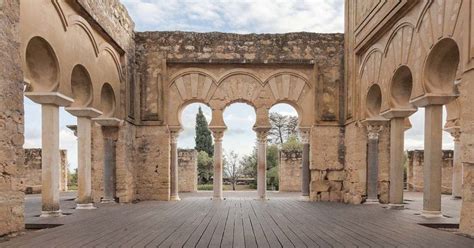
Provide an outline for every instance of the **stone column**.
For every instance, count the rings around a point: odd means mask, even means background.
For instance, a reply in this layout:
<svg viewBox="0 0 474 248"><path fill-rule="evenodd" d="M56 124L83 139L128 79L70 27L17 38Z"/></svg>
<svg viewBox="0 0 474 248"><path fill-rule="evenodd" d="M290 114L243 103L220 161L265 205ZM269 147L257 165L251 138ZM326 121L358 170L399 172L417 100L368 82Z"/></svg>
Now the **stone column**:
<svg viewBox="0 0 474 248"><path fill-rule="evenodd" d="M178 172L178 161L177 140L179 135L180 129L175 129L177 130L170 130L170 184L170 200L173 201L179 201L180 199L178 191L178 179L179 181Z"/></svg>
<svg viewBox="0 0 474 248"><path fill-rule="evenodd" d="M459 127L455 127L447 130L451 135L453 137L454 145L453 169L452 184L452 198L454 199L458 199L462 198L463 171L463 167L461 159L461 147L460 138L461 134L460 129Z"/></svg>
<svg viewBox="0 0 474 248"><path fill-rule="evenodd" d="M42 210L41 217L61 216L61 212L59 204L59 188L60 164L59 137L59 106L69 106L73 101L72 99L57 92L28 92L24 94L33 101L42 105Z"/></svg>
<svg viewBox="0 0 474 248"><path fill-rule="evenodd" d="M223 200L223 165L222 158L223 154L222 147L222 139L226 128L210 128L213 134L214 138L214 166L213 189L213 200Z"/></svg>
<svg viewBox="0 0 474 248"><path fill-rule="evenodd" d="M61 212L59 204L59 181L60 165L59 142L59 108L57 105L47 104L42 104L42 171L41 169L42 176L42 212L41 217L60 216Z"/></svg>
<svg viewBox="0 0 474 248"><path fill-rule="evenodd" d="M254 128L257 133L257 191L259 199L266 199L266 177L267 161L266 157L268 128Z"/></svg>
<svg viewBox="0 0 474 248"><path fill-rule="evenodd" d="M301 186L302 196L309 199L310 189L310 179L311 181L310 168L310 129L306 129L300 128L299 131L301 141L303 145L302 161L301 178Z"/></svg>
<svg viewBox="0 0 474 248"><path fill-rule="evenodd" d="M426 217L441 217L441 188L442 156L442 109L443 105L427 105L425 108L425 123L424 146L424 184L423 207L422 215Z"/></svg>
<svg viewBox="0 0 474 248"><path fill-rule="evenodd" d="M66 111L77 117L77 132L78 162L78 196L76 201L77 203L76 209L95 209L92 202L92 193L91 170L91 148L92 144L91 135L92 123L91 118L94 118L102 114L101 112L92 108L66 108Z"/></svg>
<svg viewBox="0 0 474 248"><path fill-rule="evenodd" d="M378 196L378 158L379 148L378 150L379 136L380 133L383 129L383 125L377 122L371 123L370 121L367 125L368 140L367 155L368 164L367 173L367 196L366 203L370 204L371 203L379 203Z"/></svg>
<svg viewBox="0 0 474 248"><path fill-rule="evenodd" d="M101 201L101 203L115 203L116 183L116 144L118 137L119 128L122 124L121 120L114 118L97 118L93 119L96 123L102 126L103 142L104 155L103 160L103 164L104 196Z"/></svg>
<svg viewBox="0 0 474 248"><path fill-rule="evenodd" d="M389 207L392 209L404 209L403 201L404 179L404 166L403 162L404 152L404 138L405 122L404 117L395 117L390 120L390 180Z"/></svg>

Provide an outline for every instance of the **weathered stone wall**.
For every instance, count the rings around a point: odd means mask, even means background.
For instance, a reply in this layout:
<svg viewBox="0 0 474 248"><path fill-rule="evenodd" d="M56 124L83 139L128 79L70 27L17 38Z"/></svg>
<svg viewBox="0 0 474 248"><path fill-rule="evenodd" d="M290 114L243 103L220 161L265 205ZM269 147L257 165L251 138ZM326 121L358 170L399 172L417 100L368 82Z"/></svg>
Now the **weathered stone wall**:
<svg viewBox="0 0 474 248"><path fill-rule="evenodd" d="M408 157L407 166L407 186L408 190L418 192L423 192L424 182L423 176L424 156L424 150L413 150L407 152L407 159ZM452 194L452 186L453 164L453 158L454 152L451 150L443 150L442 176L442 185L441 192L444 194Z"/></svg>
<svg viewBox="0 0 474 248"><path fill-rule="evenodd" d="M302 155L302 151L290 151L280 150L279 169L279 192L301 192L301 179Z"/></svg>
<svg viewBox="0 0 474 248"><path fill-rule="evenodd" d="M24 228L23 222L24 216L24 195L22 191L22 187L18 179L24 162L24 152L22 147L24 142L23 95L23 77L21 67L19 44L19 32L20 0L11 0L9 1L0 1L0 48L1 46L0 58L0 168L0 236L12 232L18 231Z"/></svg>
<svg viewBox="0 0 474 248"><path fill-rule="evenodd" d="M196 150L192 149L178 149L178 186L179 192L197 192L197 154Z"/></svg>
<svg viewBox="0 0 474 248"><path fill-rule="evenodd" d="M24 166L22 170L22 174L20 178L20 182L23 186L23 191L27 194L37 194L41 193L42 178L41 174L42 164L42 158L41 149L25 149L25 161ZM59 191L68 191L68 167L67 150L60 150L60 166Z"/></svg>

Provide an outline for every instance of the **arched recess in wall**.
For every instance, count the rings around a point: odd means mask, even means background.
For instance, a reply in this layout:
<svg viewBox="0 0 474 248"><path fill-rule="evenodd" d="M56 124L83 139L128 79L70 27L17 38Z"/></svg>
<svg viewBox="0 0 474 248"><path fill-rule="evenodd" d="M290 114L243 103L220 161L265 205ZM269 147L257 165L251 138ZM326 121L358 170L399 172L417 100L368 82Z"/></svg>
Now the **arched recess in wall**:
<svg viewBox="0 0 474 248"><path fill-rule="evenodd" d="M107 83L106 83L102 86L101 93L101 105L100 103L101 109L100 109L103 113L103 117L113 117L115 113L116 105L115 93L111 85Z"/></svg>
<svg viewBox="0 0 474 248"><path fill-rule="evenodd" d="M81 65L76 65L73 69L71 77L71 88L74 102L71 106L78 107L87 107L91 105L93 100L93 90L92 81L89 73L85 67Z"/></svg>
<svg viewBox="0 0 474 248"><path fill-rule="evenodd" d="M50 44L44 39L40 37L33 37L28 43L26 50L25 57L26 63L25 80L28 84L26 91L47 92L55 91L59 85L59 76L60 70L58 60L54 51Z"/></svg>
<svg viewBox="0 0 474 248"><path fill-rule="evenodd" d="M427 92L428 93L451 95L456 93L455 85L456 75L460 60L460 54L459 49L455 41L449 38L446 38L439 41L431 50L426 60L424 70L424 85Z"/></svg>
<svg viewBox="0 0 474 248"><path fill-rule="evenodd" d="M380 86L377 84L373 84L369 89L367 93L366 100L366 117L369 118L375 117L379 116L381 108L382 98L382 94Z"/></svg>
<svg viewBox="0 0 474 248"><path fill-rule="evenodd" d="M412 108L412 105L409 103L413 86L413 79L411 71L407 66L400 66L395 72L392 78L390 86L391 103L391 107L401 109Z"/></svg>

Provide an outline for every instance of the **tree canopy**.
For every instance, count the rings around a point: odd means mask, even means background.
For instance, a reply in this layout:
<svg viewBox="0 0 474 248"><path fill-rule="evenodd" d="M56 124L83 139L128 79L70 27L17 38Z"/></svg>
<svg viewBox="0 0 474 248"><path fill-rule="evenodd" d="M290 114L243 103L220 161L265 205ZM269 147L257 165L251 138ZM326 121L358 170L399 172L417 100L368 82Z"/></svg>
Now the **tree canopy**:
<svg viewBox="0 0 474 248"><path fill-rule="evenodd" d="M195 149L199 152L204 151L211 157L213 156L214 148L212 142L212 137L211 132L208 127L208 124L206 118L203 113L201 107L199 107L199 111L196 115L196 125L195 129L196 133L195 141L196 145Z"/></svg>

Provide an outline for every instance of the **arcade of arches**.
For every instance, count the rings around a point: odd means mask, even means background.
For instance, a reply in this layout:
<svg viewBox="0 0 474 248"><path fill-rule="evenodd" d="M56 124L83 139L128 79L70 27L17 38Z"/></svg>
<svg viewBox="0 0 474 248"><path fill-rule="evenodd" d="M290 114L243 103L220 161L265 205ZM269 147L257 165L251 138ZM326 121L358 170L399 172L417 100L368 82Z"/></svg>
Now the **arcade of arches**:
<svg viewBox="0 0 474 248"><path fill-rule="evenodd" d="M135 32L133 21L118 0L100 2L89 0L21 0L0 1L0 46L0 127L0 235L21 230L23 226L24 198L18 179L23 163L23 95L42 106L42 139L43 159L42 212L43 216L60 215L58 186L59 142L59 107L77 117L79 184L77 208L93 209L96 202L114 202L129 203L136 200L178 200L177 173L177 138L182 128L180 120L181 111L189 104L199 102L212 108L212 119L209 125L214 137L214 199L222 199L222 140L226 138L226 126L223 119L224 108L235 102L243 102L252 106L256 113L255 129L258 139L258 195L264 199L266 137L269 129L268 110L277 103L288 103L298 111L300 136L304 144L302 193L312 201L330 201L358 204L368 202L388 203L391 208L403 208L403 164L404 131L409 127L408 117L420 108L425 108L424 217L435 217L441 215L441 137L443 130L451 133L455 139L455 163L462 173L455 176L462 201L460 231L474 236L474 72L474 27L473 23L474 3L468 0L436 1L426 0L346 1L346 34L291 33L287 34L238 34L175 32ZM447 123L442 123L442 106L447 108Z"/></svg>

